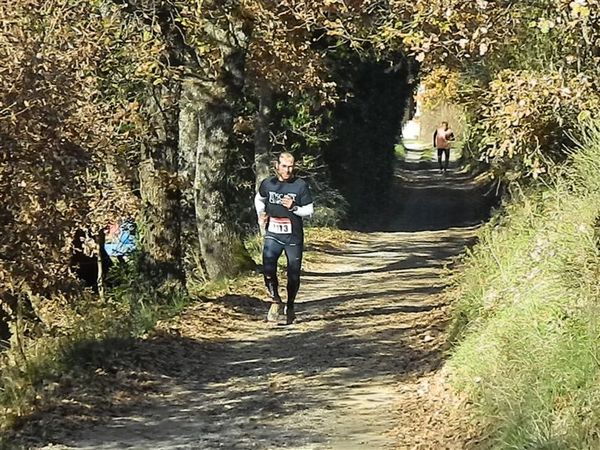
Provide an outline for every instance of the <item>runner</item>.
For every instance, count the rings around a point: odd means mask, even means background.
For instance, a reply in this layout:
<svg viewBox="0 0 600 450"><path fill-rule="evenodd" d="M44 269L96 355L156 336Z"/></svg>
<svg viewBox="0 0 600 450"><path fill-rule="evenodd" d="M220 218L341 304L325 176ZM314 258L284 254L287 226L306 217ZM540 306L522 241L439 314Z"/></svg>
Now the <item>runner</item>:
<svg viewBox="0 0 600 450"><path fill-rule="evenodd" d="M287 262L287 290L286 323L291 324L295 320L294 307L294 301L300 286L300 275L303 247L303 218L312 214L314 209L313 202L309 188L305 181L294 176L295 160L292 154L285 152L280 154L275 166L276 170L276 176L270 177L262 181L255 198L255 203L259 224L265 231L263 254L263 270L265 283L270 299L273 303L267 316L267 321L276 321L279 315L282 301L278 291L277 262L281 254L285 251Z"/></svg>
<svg viewBox="0 0 600 450"><path fill-rule="evenodd" d="M446 173L448 167L450 151L450 141L454 140L454 132L450 129L447 121L443 121L440 126L435 131L433 135L433 144L437 151L439 169L440 173ZM443 165L442 163L442 156L446 157Z"/></svg>

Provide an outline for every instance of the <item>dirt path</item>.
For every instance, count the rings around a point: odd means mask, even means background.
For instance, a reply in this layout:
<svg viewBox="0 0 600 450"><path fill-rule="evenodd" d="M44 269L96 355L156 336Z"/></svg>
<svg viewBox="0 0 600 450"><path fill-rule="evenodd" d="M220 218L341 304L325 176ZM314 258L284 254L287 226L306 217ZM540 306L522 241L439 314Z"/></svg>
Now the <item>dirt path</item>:
<svg viewBox="0 0 600 450"><path fill-rule="evenodd" d="M196 305L176 320L163 325L159 333L148 339L125 343L123 352L108 365L96 369L95 379L104 379L103 387L72 394L62 407L31 421L22 434L31 448L58 449L321 449L465 448L470 436L454 423L449 423L446 406L449 397L437 387L443 354L446 306L440 293L446 284L445 268L473 237L475 227L466 223L480 218L481 211L474 211L478 189L457 173L442 177L431 171L399 171L404 180L393 221L385 223L386 231L357 233L342 251L328 251L321 262L304 273L296 324L288 327L267 325L262 321L266 307L255 299L229 298L222 302ZM214 319L223 313L227 320Z"/></svg>

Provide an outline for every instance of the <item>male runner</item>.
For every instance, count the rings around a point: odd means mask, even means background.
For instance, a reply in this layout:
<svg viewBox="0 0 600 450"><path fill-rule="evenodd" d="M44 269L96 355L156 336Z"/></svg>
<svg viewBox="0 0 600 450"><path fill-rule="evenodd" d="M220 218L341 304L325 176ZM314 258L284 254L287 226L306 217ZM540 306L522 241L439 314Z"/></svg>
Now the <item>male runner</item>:
<svg viewBox="0 0 600 450"><path fill-rule="evenodd" d="M435 131L433 135L433 144L437 151L439 169L440 173L446 173L448 167L450 150L450 141L454 140L454 135L453 131L449 127L448 122L442 121L440 126ZM445 158L445 162L442 166L442 156L446 157Z"/></svg>
<svg viewBox="0 0 600 450"><path fill-rule="evenodd" d="M277 321L282 301L278 291L277 262L281 254L285 251L287 262L287 293L286 320L287 324L292 324L295 318L294 309L294 301L300 286L300 273L302 260L303 242L303 218L312 214L314 210L312 197L307 183L303 180L294 176L295 159L292 154L285 152L280 154L275 166L276 170L276 176L267 178L262 181L255 198L255 205L258 216L259 225L265 228L265 234L263 252L263 268L265 284L271 300L273 304L267 317L268 321Z"/></svg>

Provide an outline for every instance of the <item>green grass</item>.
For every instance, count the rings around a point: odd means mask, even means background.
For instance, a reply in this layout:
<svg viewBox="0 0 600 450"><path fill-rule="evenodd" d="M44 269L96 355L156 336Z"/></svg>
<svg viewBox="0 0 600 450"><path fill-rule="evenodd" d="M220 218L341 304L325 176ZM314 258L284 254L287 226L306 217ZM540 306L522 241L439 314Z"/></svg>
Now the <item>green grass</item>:
<svg viewBox="0 0 600 450"><path fill-rule="evenodd" d="M399 160L404 160L404 159L406 155L406 149L402 143L397 143L394 148L396 156Z"/></svg>
<svg viewBox="0 0 600 450"><path fill-rule="evenodd" d="M427 147L429 148L425 148L422 153L421 160L426 161L430 161L434 160L434 150L435 149Z"/></svg>
<svg viewBox="0 0 600 450"><path fill-rule="evenodd" d="M504 212L481 230L479 243L467 257L450 293L454 301L454 319L452 333L456 342L449 364L454 385L467 393L489 425L489 448L501 449L600 449L600 265L598 220L600 216L600 129L592 125L585 141L574 155L569 165L545 187L522 192L517 186L513 190L513 199Z"/></svg>

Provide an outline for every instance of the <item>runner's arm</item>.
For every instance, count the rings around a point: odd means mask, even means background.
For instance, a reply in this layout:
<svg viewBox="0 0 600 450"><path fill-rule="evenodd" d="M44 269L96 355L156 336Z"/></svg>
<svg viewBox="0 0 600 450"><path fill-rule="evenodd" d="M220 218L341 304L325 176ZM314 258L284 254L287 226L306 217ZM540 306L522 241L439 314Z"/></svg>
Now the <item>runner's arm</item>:
<svg viewBox="0 0 600 450"><path fill-rule="evenodd" d="M312 215L314 212L314 206L313 202L303 206L295 206L293 210L294 214L300 217L304 217Z"/></svg>
<svg viewBox="0 0 600 450"><path fill-rule="evenodd" d="M266 197L262 197L258 191L257 193L254 200L255 207L257 212L257 216L260 218L262 214L266 211Z"/></svg>
<svg viewBox="0 0 600 450"><path fill-rule="evenodd" d="M433 147L435 148L436 146L437 128L433 134Z"/></svg>

